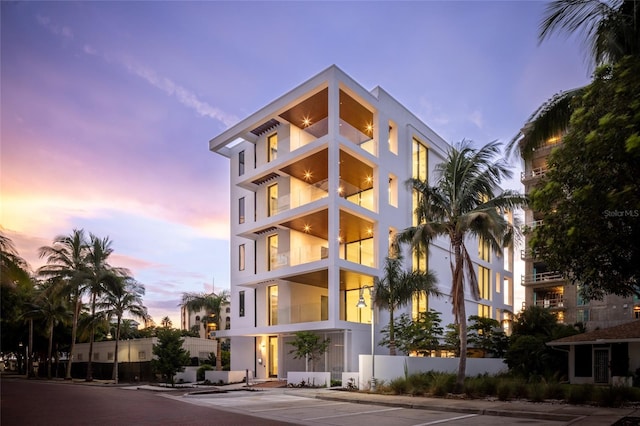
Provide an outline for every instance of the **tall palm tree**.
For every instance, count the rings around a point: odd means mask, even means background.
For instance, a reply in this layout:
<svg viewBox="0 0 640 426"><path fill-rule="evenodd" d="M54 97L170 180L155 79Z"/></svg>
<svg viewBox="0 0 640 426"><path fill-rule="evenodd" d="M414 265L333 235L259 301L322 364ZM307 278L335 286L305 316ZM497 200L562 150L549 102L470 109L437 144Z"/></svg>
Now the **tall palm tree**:
<svg viewBox="0 0 640 426"><path fill-rule="evenodd" d="M148 315L146 307L144 306L142 298L145 293L145 288L143 284L139 283L130 277L117 277L117 282L108 289L98 303L98 308L102 310L106 315L109 322L111 322L111 318L115 317L116 321L114 358L113 371L113 379L116 384L118 383L118 348L121 335L121 329L123 322L123 316L127 313L133 316L145 320Z"/></svg>
<svg viewBox="0 0 640 426"><path fill-rule="evenodd" d="M500 144L492 142L479 149L473 149L468 141L463 141L455 147L449 149L446 159L435 167L436 180L433 186L426 181L413 179L408 182L418 195L418 205L415 212L418 225L403 230L398 237L401 242L408 242L414 247L420 249L427 247L438 237L448 238L450 245L450 263L452 274L451 297L455 323L459 325L460 345L461 350L457 378L458 387L462 386L466 374L467 320L465 302L465 283L475 301L479 298L478 280L466 244L471 237L485 241L494 253L501 255L503 247L511 243L517 228L505 218L504 214L526 204L526 197L509 189L496 194L502 179L510 177L511 173L505 160L497 159L500 155Z"/></svg>
<svg viewBox="0 0 640 426"><path fill-rule="evenodd" d="M555 0L548 4L543 19L540 24L539 40L541 42L558 32L573 33L581 33L590 59L596 66L615 63L627 55L640 56L640 3L636 0ZM570 118L573 112L572 100L583 93L586 88L582 87L557 94L544 104L527 120L527 125L508 143L507 150L511 153L519 149L520 153L525 159L530 157L533 151L544 144L548 139L562 135L568 128Z"/></svg>
<svg viewBox="0 0 640 426"><path fill-rule="evenodd" d="M53 340L55 326L61 323L67 323L72 319L73 313L69 307L67 298L62 295L55 283L51 282L41 285L33 301L29 304L28 311L24 315L32 321L36 319L44 322L48 339L47 364L47 378L52 379L51 367L52 365Z"/></svg>
<svg viewBox="0 0 640 426"><path fill-rule="evenodd" d="M83 229L74 229L70 235L59 235L54 238L53 245L40 247L39 252L40 257L46 259L46 264L38 269L38 274L46 278L52 278L61 286L63 291L70 299L73 311L71 342L65 376L65 380L71 380L72 357L74 352L77 337L78 323L82 307L82 296L85 290L85 286L88 275L87 260L87 245L86 236Z"/></svg>
<svg viewBox="0 0 640 426"><path fill-rule="evenodd" d="M86 287L90 297L91 332L89 338L89 351L86 381L93 381L92 371L93 347L95 336L95 329L97 321L96 312L98 297L115 289L119 284L119 279L130 275L128 270L111 266L108 262L109 257L113 253L112 242L108 237L100 238L91 233L87 256L88 276Z"/></svg>
<svg viewBox="0 0 640 426"><path fill-rule="evenodd" d="M30 281L30 268L28 264L18 253L12 240L1 232L0 233L0 279L3 287L13 287L20 283L25 283Z"/></svg>
<svg viewBox="0 0 640 426"><path fill-rule="evenodd" d="M414 295L421 292L427 295L440 296L441 294L438 290L436 284L437 280L434 273L430 271L424 272L416 270L409 272L402 268L402 257L399 253L396 257L389 257L385 258L384 274L382 278L376 277L374 281L374 304L380 307L385 308L389 311L389 355L396 355L395 333L394 322L394 314L395 310L410 303Z"/></svg>
<svg viewBox="0 0 640 426"><path fill-rule="evenodd" d="M217 294L215 293L183 293L182 298L182 305L186 307L189 312L197 312L204 309L207 314L206 321L213 322L217 330L221 330L221 315L223 306L229 303L230 294L228 290L223 290ZM222 371L221 343L221 339L217 339L216 366L216 370Z"/></svg>

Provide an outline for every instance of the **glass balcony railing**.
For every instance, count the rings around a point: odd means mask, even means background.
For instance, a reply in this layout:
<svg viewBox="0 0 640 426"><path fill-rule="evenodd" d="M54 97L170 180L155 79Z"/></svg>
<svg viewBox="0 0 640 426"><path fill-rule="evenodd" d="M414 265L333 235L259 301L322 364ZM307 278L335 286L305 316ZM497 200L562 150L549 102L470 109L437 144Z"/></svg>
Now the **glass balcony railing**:
<svg viewBox="0 0 640 426"><path fill-rule="evenodd" d="M328 305L320 302L315 303L310 303L295 305L281 307L279 306L277 310L277 324L270 324L273 325L283 325L307 322L314 322L328 320Z"/></svg>
<svg viewBox="0 0 640 426"><path fill-rule="evenodd" d="M277 206L272 210L272 214L276 214L308 204L324 198L328 197L327 184L327 180L312 185L306 185L297 189L294 188L290 194L278 197L277 202Z"/></svg>
<svg viewBox="0 0 640 426"><path fill-rule="evenodd" d="M340 135L344 137L366 151L375 156L375 146L373 138L360 130L354 127L350 124L344 120L340 120L340 129L339 131Z"/></svg>
<svg viewBox="0 0 640 426"><path fill-rule="evenodd" d="M288 252L277 253L271 256L270 262L271 270L279 269L283 267L300 265L321 260L328 257L328 247L320 245L313 245L309 246L300 246Z"/></svg>

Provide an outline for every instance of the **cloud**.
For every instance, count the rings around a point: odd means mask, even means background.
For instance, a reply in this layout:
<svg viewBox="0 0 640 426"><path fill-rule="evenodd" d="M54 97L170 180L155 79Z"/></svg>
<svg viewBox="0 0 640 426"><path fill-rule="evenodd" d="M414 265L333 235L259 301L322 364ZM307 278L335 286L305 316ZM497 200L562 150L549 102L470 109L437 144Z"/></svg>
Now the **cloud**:
<svg viewBox="0 0 640 426"><path fill-rule="evenodd" d="M38 23L55 35L60 36L66 39L73 40L74 36L73 32L70 27L66 26L60 26L52 22L51 18L47 16L37 15L36 19L37 19Z"/></svg>
<svg viewBox="0 0 640 426"><path fill-rule="evenodd" d="M98 54L97 50L90 45L89 44L85 44L83 47L83 52L89 55L96 55Z"/></svg>
<svg viewBox="0 0 640 426"><path fill-rule="evenodd" d="M125 57L121 57L120 62L129 72L145 80L150 84L171 96L175 96L180 103L196 111L199 115L209 117L219 121L229 127L238 121L237 117L226 113L217 108L212 106L205 102L200 100L196 95L187 89L175 83L169 78L159 76L156 72Z"/></svg>
<svg viewBox="0 0 640 426"><path fill-rule="evenodd" d="M482 129L484 124L482 112L477 110L470 112L468 119L479 128Z"/></svg>

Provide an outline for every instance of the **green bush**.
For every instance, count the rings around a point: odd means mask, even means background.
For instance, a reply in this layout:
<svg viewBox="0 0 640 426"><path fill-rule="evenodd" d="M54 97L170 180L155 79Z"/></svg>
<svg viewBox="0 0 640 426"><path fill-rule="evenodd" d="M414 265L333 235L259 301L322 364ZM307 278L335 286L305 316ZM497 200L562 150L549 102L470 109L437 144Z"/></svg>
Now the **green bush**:
<svg viewBox="0 0 640 426"><path fill-rule="evenodd" d="M568 392L567 398L567 402L571 404L584 404L592 401L594 389L593 385L587 384L583 384L581 385L571 385Z"/></svg>
<svg viewBox="0 0 640 426"><path fill-rule="evenodd" d="M408 392L409 387L406 379L404 378L397 378L389 382L389 387L391 392L395 394L400 395L407 394Z"/></svg>
<svg viewBox="0 0 640 426"><path fill-rule="evenodd" d="M208 364L203 364L198 368L197 373L197 381L204 381L205 379L205 371L209 371L214 370L214 367Z"/></svg>
<svg viewBox="0 0 640 426"><path fill-rule="evenodd" d="M456 377L454 374L434 372L432 372L432 380L431 384L430 393L435 396L445 396L449 393L453 391L455 387Z"/></svg>
<svg viewBox="0 0 640 426"><path fill-rule="evenodd" d="M514 385L511 381L503 379L498 385L497 390L497 396L500 401L507 401L513 397L514 393Z"/></svg>
<svg viewBox="0 0 640 426"><path fill-rule="evenodd" d="M543 402L545 398L545 389L546 385L540 382L535 382L528 386L529 399L533 402Z"/></svg>
<svg viewBox="0 0 640 426"><path fill-rule="evenodd" d="M552 382L547 384L545 388L545 399L563 400L566 398L565 393L565 388L561 384L556 382Z"/></svg>
<svg viewBox="0 0 640 426"><path fill-rule="evenodd" d="M595 400L598 406L605 407L620 407L624 405L624 403L630 400L632 393L631 388L619 386L609 386L605 387L602 387L598 389L595 396Z"/></svg>
<svg viewBox="0 0 640 426"><path fill-rule="evenodd" d="M413 395L423 395L429 392L433 378L432 372L426 373L422 372L411 375L407 377L407 384L408 388L407 392Z"/></svg>

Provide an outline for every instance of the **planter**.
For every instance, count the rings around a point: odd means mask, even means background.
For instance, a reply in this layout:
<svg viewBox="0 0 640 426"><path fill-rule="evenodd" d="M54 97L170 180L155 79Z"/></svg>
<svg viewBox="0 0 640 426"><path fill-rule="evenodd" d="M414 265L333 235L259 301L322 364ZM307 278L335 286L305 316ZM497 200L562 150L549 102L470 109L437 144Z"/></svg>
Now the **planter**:
<svg viewBox="0 0 640 426"><path fill-rule="evenodd" d="M213 384L224 383L222 384L236 383L240 383L246 381L246 376L247 372L245 370L223 371L207 370L209 371L205 371L205 379L210 381ZM248 373L251 380L253 377L253 371L249 369Z"/></svg>
<svg viewBox="0 0 640 426"><path fill-rule="evenodd" d="M331 372L288 372L287 378L287 382L288 386L303 387L329 387L331 380Z"/></svg>

